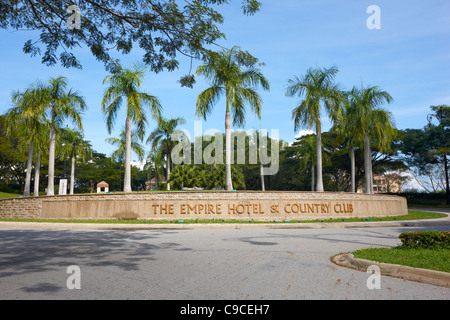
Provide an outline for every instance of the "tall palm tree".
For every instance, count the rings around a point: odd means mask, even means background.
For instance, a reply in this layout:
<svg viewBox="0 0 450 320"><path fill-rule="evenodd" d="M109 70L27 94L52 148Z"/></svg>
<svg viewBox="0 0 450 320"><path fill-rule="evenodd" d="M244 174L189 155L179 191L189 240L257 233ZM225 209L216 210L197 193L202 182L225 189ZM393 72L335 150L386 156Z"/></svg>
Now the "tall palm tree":
<svg viewBox="0 0 450 320"><path fill-rule="evenodd" d="M382 90L376 86L364 88L359 89L355 87L350 91L350 98L353 105L352 118L354 123L352 124L354 139L357 141L363 141L364 147L365 178L366 184L366 193L373 194L372 154L371 156L371 140L381 152L389 150L392 141L396 135L396 130L392 113L381 108L381 104L390 103L394 100L387 92Z"/></svg>
<svg viewBox="0 0 450 320"><path fill-rule="evenodd" d="M74 195L75 169L75 163L77 158L84 162L90 157L92 156L92 151L90 143L84 139L83 133L75 130L68 129L64 130L63 136L64 146L65 150L71 159L71 175L69 193Z"/></svg>
<svg viewBox="0 0 450 320"><path fill-rule="evenodd" d="M356 172L355 161L355 148L363 141L358 141L354 133L356 129L357 121L355 121L356 114L356 105L349 92L343 92L344 99L343 99L341 107L342 107L341 116L337 122L335 122L331 130L336 133L337 141L339 143L344 143L349 150L350 155L351 169L351 192L354 193L356 192L356 181L355 176Z"/></svg>
<svg viewBox="0 0 450 320"><path fill-rule="evenodd" d="M114 137L106 139L105 141L117 147L117 149L112 153L111 158L118 162L124 162L126 155L125 149L126 151L126 133L124 128L120 135L120 138L116 138ZM132 130L131 135L131 148L138 156L139 160L142 160L144 157L144 150L139 142L139 137L136 130Z"/></svg>
<svg viewBox="0 0 450 320"><path fill-rule="evenodd" d="M26 175L23 196L31 196L31 182L32 164L34 151L37 140L45 126L44 121L44 115L37 107L37 100L36 102L30 90L23 92L17 91L13 93L12 98L14 105L7 113L6 117L9 129L10 130L14 128L14 131L19 132L19 145L24 146L24 148L28 149L28 153Z"/></svg>
<svg viewBox="0 0 450 320"><path fill-rule="evenodd" d="M334 79L339 70L335 66L327 69L309 68L306 73L302 78L295 77L288 80L288 86L286 90L286 95L290 97L297 95L304 98L292 112L292 116L294 123L296 132L300 126L305 126L309 129L315 128L316 132L317 172L317 178L316 191L323 192L322 163L322 140L321 131L322 127L321 112L323 107L334 122L339 116L339 106L342 96L339 89L339 85L334 82Z"/></svg>
<svg viewBox="0 0 450 320"><path fill-rule="evenodd" d="M67 90L68 81L66 77L60 76L55 78L51 78L46 86L41 82L37 82L32 91L35 101L39 101L39 112L46 112L46 120L50 128L49 137L49 151L48 180L47 195L54 195L54 174L55 156L56 134L57 129L63 124L64 120L69 119L81 130L83 129L81 114L87 107L83 97L78 92L71 89Z"/></svg>
<svg viewBox="0 0 450 320"><path fill-rule="evenodd" d="M153 131L152 131L147 140L147 143L152 143L152 149L155 149L159 144L166 154L166 170L167 190L170 190L170 182L168 181L170 176L171 162L171 154L174 144L172 140L172 136L177 126L186 122L183 118L165 119L161 116L158 120L158 127Z"/></svg>
<svg viewBox="0 0 450 320"><path fill-rule="evenodd" d="M251 111L260 119L261 115L261 107L262 99L256 90L260 85L265 90L270 90L270 86L268 81L259 70L254 65L257 61L250 61L246 58L246 54L237 47L231 49L211 54L206 64L199 67L196 74L203 76L210 82L211 87L203 91L197 98L197 106L196 115L205 119L212 111L214 106L221 96L225 94L226 104L225 122L226 144L226 175L225 188L229 191L233 189L233 185L231 175L231 112L233 115L233 125L243 126L245 122L245 103L249 103L251 107Z"/></svg>
<svg viewBox="0 0 450 320"><path fill-rule="evenodd" d="M139 91L146 71L144 67L138 65L134 65L128 69L122 69L117 73L107 76L102 83L110 85L105 91L101 106L102 110L106 117L106 121L108 132L110 134L114 126L117 115L123 103L126 102L125 143L125 165L124 192L132 192L131 185L131 145L132 141L131 136L132 128L132 124L136 125L137 134L141 140L145 133L145 126L147 122L147 116L144 107L149 107L150 114L155 118L159 118L162 107L157 97Z"/></svg>
<svg viewBox="0 0 450 320"><path fill-rule="evenodd" d="M33 196L39 196L40 174L41 160L42 156L47 156L49 141L48 142L49 134L49 127L45 125L40 131L40 135L36 136L35 143L35 172Z"/></svg>

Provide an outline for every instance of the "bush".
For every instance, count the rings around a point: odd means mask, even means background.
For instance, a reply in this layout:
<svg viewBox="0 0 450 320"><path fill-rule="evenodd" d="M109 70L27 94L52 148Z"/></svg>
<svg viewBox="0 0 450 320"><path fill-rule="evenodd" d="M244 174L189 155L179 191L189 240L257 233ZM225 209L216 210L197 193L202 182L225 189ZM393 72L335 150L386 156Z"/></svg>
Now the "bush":
<svg viewBox="0 0 450 320"><path fill-rule="evenodd" d="M402 242L401 247L408 248L427 248L450 249L450 232L446 231L442 232L436 231L420 231L418 232L406 232L399 235L399 237Z"/></svg>

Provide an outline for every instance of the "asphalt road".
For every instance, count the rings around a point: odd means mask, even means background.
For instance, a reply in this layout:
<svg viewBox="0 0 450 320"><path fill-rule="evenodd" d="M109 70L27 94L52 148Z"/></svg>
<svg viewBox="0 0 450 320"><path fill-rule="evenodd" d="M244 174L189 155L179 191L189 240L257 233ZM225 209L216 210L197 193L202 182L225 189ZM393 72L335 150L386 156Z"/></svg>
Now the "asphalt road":
<svg viewBox="0 0 450 320"><path fill-rule="evenodd" d="M124 230L110 231L1 229L0 234L0 300L35 299L43 300L52 299L75 300L81 299L196 300L214 300L218 299L237 300L261 300L345 299L366 300L415 299L450 300L450 289L385 276L381 276L381 289L368 290L367 283L370 274L337 266L329 260L333 255L369 247L392 247L399 244L398 235L404 231L429 229L436 230L450 230L448 226L352 228L286 229L243 228L164 230ZM68 278L80 275L72 283L79 281L81 289L69 289L67 284ZM68 273L68 267L74 265L79 266L79 272Z"/></svg>

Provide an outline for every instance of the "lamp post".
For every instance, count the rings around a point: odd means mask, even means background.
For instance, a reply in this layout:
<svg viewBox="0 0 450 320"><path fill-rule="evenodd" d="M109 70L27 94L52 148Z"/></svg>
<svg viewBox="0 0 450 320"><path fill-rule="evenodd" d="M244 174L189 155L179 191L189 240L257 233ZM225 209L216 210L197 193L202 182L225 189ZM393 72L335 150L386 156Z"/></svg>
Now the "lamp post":
<svg viewBox="0 0 450 320"><path fill-rule="evenodd" d="M428 126L430 129L432 126L432 121L433 117L437 119L439 123L439 125L442 129L443 139L442 141L445 142L445 130L444 126L442 122L443 118L443 114L442 105L437 111L436 109L436 114L430 114L427 116ZM447 205L450 205L450 194L449 181L448 172L447 155L447 151L444 149L443 155L444 159L445 181L446 179L446 201Z"/></svg>

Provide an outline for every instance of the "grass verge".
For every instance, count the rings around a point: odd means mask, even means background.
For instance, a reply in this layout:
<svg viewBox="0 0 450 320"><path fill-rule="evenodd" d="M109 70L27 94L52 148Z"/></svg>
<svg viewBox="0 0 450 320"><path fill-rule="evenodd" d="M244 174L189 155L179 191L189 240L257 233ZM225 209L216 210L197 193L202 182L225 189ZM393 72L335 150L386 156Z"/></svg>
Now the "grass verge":
<svg viewBox="0 0 450 320"><path fill-rule="evenodd" d="M41 222L64 223L94 223L117 224L159 224L182 223L186 224L197 223L248 223L258 224L265 223L326 223L357 222L380 221L400 221L411 220L434 219L446 217L447 215L441 213L409 210L409 214L404 216L384 217L360 218L333 219L313 220L296 220L274 221L235 220L224 220L220 219L208 220L194 220L190 219L182 220L135 220L137 219L129 220L124 219L104 220L76 220L54 219L0 219L0 221L21 222Z"/></svg>
<svg viewBox="0 0 450 320"><path fill-rule="evenodd" d="M16 194L3 192L0 192L0 199L15 198L16 198L22 195L19 194Z"/></svg>
<svg viewBox="0 0 450 320"><path fill-rule="evenodd" d="M418 248L410 249L397 247L399 248L369 248L356 251L351 253L357 258L378 262L407 266L445 272L450 272L450 249L426 249Z"/></svg>

